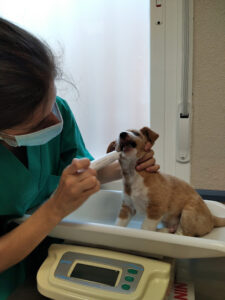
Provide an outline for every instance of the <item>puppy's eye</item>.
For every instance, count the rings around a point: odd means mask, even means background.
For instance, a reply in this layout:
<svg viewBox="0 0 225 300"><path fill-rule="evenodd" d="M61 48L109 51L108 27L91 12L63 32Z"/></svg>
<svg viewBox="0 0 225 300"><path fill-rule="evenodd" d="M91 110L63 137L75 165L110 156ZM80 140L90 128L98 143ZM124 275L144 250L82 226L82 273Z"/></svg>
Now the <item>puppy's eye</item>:
<svg viewBox="0 0 225 300"><path fill-rule="evenodd" d="M136 131L132 131L132 133L136 136L140 136L140 134Z"/></svg>

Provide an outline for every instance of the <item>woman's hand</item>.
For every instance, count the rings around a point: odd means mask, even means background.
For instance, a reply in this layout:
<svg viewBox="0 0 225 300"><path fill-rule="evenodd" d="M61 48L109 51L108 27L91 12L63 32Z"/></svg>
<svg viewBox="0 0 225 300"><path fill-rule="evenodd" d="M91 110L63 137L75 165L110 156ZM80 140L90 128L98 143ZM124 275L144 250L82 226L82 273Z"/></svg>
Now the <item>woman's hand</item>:
<svg viewBox="0 0 225 300"><path fill-rule="evenodd" d="M50 199L52 202L53 209L55 214L61 219L75 210L81 206L85 201L88 197L100 190L100 184L96 176L96 171L89 168L90 162L88 159L73 159L72 163L64 169L58 186L55 192Z"/></svg>
<svg viewBox="0 0 225 300"><path fill-rule="evenodd" d="M8 233L0 237L0 257L4 257L4 259L0 259L0 272L3 272L23 259L34 250L37 246L61 220L63 218L83 204L88 197L99 190L100 184L96 177L96 172L89 168L90 161L87 159L74 159L70 165L64 169L58 186L54 194L45 202L24 222Z"/></svg>
<svg viewBox="0 0 225 300"><path fill-rule="evenodd" d="M147 142L145 146L145 149L146 153L142 158L138 160L136 168L137 171L140 171L145 170L151 173L157 172L159 170L160 166L154 163L156 162L153 156L154 156L154 152L151 148L152 146L150 142Z"/></svg>

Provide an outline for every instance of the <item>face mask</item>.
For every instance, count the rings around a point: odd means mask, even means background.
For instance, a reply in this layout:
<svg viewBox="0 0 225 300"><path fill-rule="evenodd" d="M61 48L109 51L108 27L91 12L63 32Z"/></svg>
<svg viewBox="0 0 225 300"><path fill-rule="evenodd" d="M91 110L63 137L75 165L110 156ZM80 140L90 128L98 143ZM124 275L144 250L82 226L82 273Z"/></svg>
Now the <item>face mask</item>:
<svg viewBox="0 0 225 300"><path fill-rule="evenodd" d="M33 146L42 145L48 142L55 137L61 133L63 126L63 120L59 109L56 103L55 103L53 107L52 112L58 119L59 123L40 130L35 132L23 135L9 135L2 133L0 133L2 136L0 139L5 141L8 145L15 147L22 146Z"/></svg>

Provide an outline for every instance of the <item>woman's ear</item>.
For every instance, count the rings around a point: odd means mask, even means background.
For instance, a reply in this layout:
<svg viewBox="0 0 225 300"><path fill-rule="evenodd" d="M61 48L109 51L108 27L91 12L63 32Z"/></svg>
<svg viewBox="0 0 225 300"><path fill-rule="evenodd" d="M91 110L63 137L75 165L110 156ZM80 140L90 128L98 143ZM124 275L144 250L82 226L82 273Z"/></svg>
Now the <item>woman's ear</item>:
<svg viewBox="0 0 225 300"><path fill-rule="evenodd" d="M156 140L159 136L158 134L153 131L149 128L148 127L144 127L140 130L145 137L146 135L147 140L151 142L152 146Z"/></svg>
<svg viewBox="0 0 225 300"><path fill-rule="evenodd" d="M109 145L107 149L107 150L106 154L107 153L114 151L116 147L116 141L112 141Z"/></svg>

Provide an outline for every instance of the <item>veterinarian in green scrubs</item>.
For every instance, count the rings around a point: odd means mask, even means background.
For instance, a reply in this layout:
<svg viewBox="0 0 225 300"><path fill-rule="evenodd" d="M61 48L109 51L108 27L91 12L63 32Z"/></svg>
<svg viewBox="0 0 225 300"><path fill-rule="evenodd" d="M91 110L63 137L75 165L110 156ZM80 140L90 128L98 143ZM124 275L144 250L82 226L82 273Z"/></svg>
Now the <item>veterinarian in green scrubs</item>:
<svg viewBox="0 0 225 300"><path fill-rule="evenodd" d="M39 205L53 193L57 186L63 169L70 163L74 157L81 158L85 157L91 160L93 159L86 149L79 130L72 114L68 106L65 101L57 96L56 102L61 112L62 117L64 121L62 133L49 142L40 146L31 146L27 147L27 167L10 151L2 144L0 144L0 167L1 165L0 179L1 188L0 195L0 211L1 215L5 216L5 221L1 229L3 232L5 226L7 231L6 221L12 216L23 216L28 209ZM0 299L4 299L3 297L20 282L24 281L24 264L20 264L15 266L0 274Z"/></svg>
<svg viewBox="0 0 225 300"><path fill-rule="evenodd" d="M97 172L89 168L90 162L93 158L85 147L82 137L73 115L66 101L57 96L54 82L57 77L57 67L50 49L36 38L27 32L0 17L0 299L5 300L25 279L29 256L42 242L53 228L67 215L78 208L91 195L99 190L100 184L121 178L119 163L112 164ZM153 153L150 149L151 145L146 145L146 154L137 167L152 172L157 171L159 166L155 165ZM39 207L27 221L20 225L16 226L10 222L13 218L24 215L27 210L35 207Z"/></svg>

